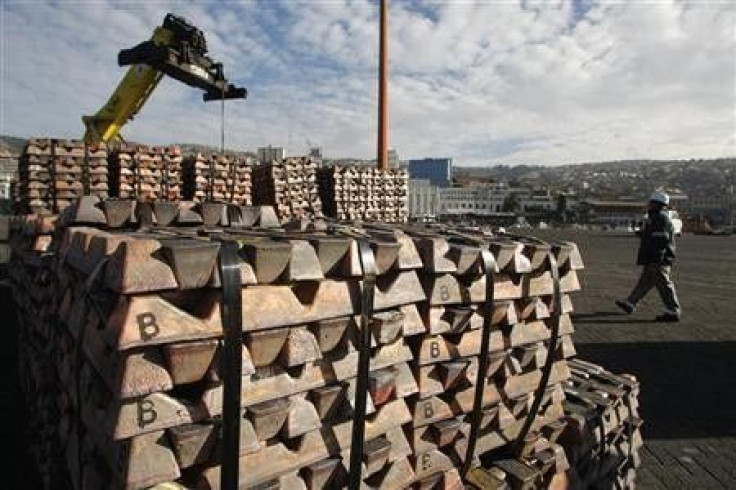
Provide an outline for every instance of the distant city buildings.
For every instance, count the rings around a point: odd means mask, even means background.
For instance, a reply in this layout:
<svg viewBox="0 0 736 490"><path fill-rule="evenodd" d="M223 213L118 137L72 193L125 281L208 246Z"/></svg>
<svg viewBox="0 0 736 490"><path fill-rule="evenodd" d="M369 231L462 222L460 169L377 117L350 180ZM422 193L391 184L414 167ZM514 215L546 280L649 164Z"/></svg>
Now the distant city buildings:
<svg viewBox="0 0 736 490"><path fill-rule="evenodd" d="M676 210L684 212L687 207L690 200L688 195L685 194L678 190L665 189L664 192L668 194L670 201L669 207Z"/></svg>
<svg viewBox="0 0 736 490"><path fill-rule="evenodd" d="M399 168L399 157L397 151L394 149L389 149L388 152L388 162L389 168Z"/></svg>
<svg viewBox="0 0 736 490"><path fill-rule="evenodd" d="M0 214L4 214L10 212L13 193L13 187L18 175L18 155L13 154L8 151L0 151Z"/></svg>
<svg viewBox="0 0 736 490"><path fill-rule="evenodd" d="M550 191L546 190L541 192L533 192L520 199L520 207L522 211L527 213L540 212L552 212L557 210L557 201Z"/></svg>
<svg viewBox="0 0 736 490"><path fill-rule="evenodd" d="M647 198L654 189L663 189L670 195L671 207L679 211L684 220L703 219L716 227L736 221L736 158L701 161L631 161L559 166L501 165L478 167L457 167L453 158L429 158L401 160L397 150L392 148L388 151L389 168L407 168L409 175L408 200L410 215L415 218L439 217L486 218L490 221L516 216L526 217L531 222L540 220L570 223L619 225L642 220ZM0 205L9 210L13 192L13 183L17 178L17 148L0 149ZM374 158L324 158L322 148L307 141L306 154L321 160L322 165L363 166L375 168L377 163ZM285 148L269 145L257 148L255 156L259 162L270 163L285 158ZM193 144L184 151L203 151Z"/></svg>
<svg viewBox="0 0 736 490"><path fill-rule="evenodd" d="M718 194L703 196L694 196L681 204L680 211L692 216L702 216L717 224L727 224L736 220L736 203L733 193L726 192Z"/></svg>
<svg viewBox="0 0 736 490"><path fill-rule="evenodd" d="M285 156L284 148L280 147L274 147L270 145L264 147L259 147L256 152L258 161L263 164L271 163L278 160L283 160Z"/></svg>
<svg viewBox="0 0 736 490"><path fill-rule="evenodd" d="M479 186L472 186L470 187L453 187L441 188L439 193L440 197L440 214L447 215L463 215L467 214L482 215L488 215L502 212L504 201L507 195L505 190L481 187Z"/></svg>
<svg viewBox="0 0 736 490"><path fill-rule="evenodd" d="M413 159L409 160L409 174L411 179L424 179L429 180L432 185L439 187L449 187L452 183L452 158L426 158L422 159Z"/></svg>
<svg viewBox="0 0 736 490"><path fill-rule="evenodd" d="M424 216L428 215L449 216L469 215L490 217L510 213L535 214L543 214L557 211L557 200L547 189L536 190L522 187L513 188L504 183L483 183L473 182L468 186L441 187L432 185L429 179L410 179L410 195L409 204L411 216Z"/></svg>
<svg viewBox="0 0 736 490"><path fill-rule="evenodd" d="M410 217L415 218L421 218L436 217L439 210L439 188L435 186L427 179L410 179L408 192Z"/></svg>
<svg viewBox="0 0 736 490"><path fill-rule="evenodd" d="M582 220L590 224L607 225L615 227L622 226L627 226L633 223L642 221L645 214L647 205L646 201L601 200L593 199L586 199L580 203L580 211Z"/></svg>

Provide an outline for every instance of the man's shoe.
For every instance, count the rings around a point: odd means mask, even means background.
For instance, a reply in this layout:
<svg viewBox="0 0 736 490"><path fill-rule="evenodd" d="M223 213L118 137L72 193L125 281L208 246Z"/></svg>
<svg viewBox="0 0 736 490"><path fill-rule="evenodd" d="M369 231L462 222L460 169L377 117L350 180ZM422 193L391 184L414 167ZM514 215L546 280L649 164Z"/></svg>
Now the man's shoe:
<svg viewBox="0 0 736 490"><path fill-rule="evenodd" d="M628 302L624 301L615 301L615 304L627 314L632 314L634 311L634 306Z"/></svg>
<svg viewBox="0 0 736 490"><path fill-rule="evenodd" d="M659 315L654 319L658 322L678 322L680 321L680 317L678 314L670 313L664 313Z"/></svg>

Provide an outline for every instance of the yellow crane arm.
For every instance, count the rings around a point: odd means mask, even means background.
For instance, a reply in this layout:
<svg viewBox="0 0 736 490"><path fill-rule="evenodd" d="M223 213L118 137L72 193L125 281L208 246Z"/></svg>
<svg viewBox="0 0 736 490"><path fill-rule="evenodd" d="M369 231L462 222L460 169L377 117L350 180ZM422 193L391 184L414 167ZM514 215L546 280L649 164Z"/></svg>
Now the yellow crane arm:
<svg viewBox="0 0 736 490"><path fill-rule="evenodd" d="M82 116L86 129L84 139L86 143L104 142L106 143L120 138L119 134L122 127L138 113L156 87L163 76L162 72L147 64L135 64L130 67L104 106L94 116ZM165 46L171 41L172 33L161 27L157 27L151 39L156 45Z"/></svg>
<svg viewBox="0 0 736 490"><path fill-rule="evenodd" d="M163 75L167 75L188 85L205 90L204 101L245 98L247 94L246 88L232 86L225 78L221 63L213 61L207 54L206 43L203 32L182 18L167 13L162 25L156 28L151 39L129 49L120 51L117 58L120 66L131 66L104 106L95 115L82 117L86 130L84 138L87 143L109 142L121 139L120 129L139 112L159 83Z"/></svg>

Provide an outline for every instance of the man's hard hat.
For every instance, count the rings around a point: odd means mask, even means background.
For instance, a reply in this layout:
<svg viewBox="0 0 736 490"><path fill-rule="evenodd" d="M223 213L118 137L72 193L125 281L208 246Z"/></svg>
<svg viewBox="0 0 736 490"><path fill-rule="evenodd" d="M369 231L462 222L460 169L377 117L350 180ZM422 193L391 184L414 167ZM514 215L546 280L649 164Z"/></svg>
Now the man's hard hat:
<svg viewBox="0 0 736 490"><path fill-rule="evenodd" d="M656 191L652 193L650 197L650 201L660 203L666 206L669 205L669 197L666 193L657 191Z"/></svg>

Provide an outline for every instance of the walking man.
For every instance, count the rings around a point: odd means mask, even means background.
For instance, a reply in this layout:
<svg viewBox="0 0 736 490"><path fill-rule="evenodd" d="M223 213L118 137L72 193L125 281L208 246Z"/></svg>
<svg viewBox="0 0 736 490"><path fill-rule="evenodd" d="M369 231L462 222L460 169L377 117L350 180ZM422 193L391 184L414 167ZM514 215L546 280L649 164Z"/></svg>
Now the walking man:
<svg viewBox="0 0 736 490"><path fill-rule="evenodd" d="M674 285L670 277L671 269L675 256L674 227L666 211L669 201L669 196L662 192L654 192L650 198L646 219L640 232L640 245L636 264L643 266L640 278L626 301L616 301L616 305L628 314L633 313L639 303L653 287L656 287L665 308L663 313L656 317L656 321L669 322L677 322L680 318L681 311Z"/></svg>

